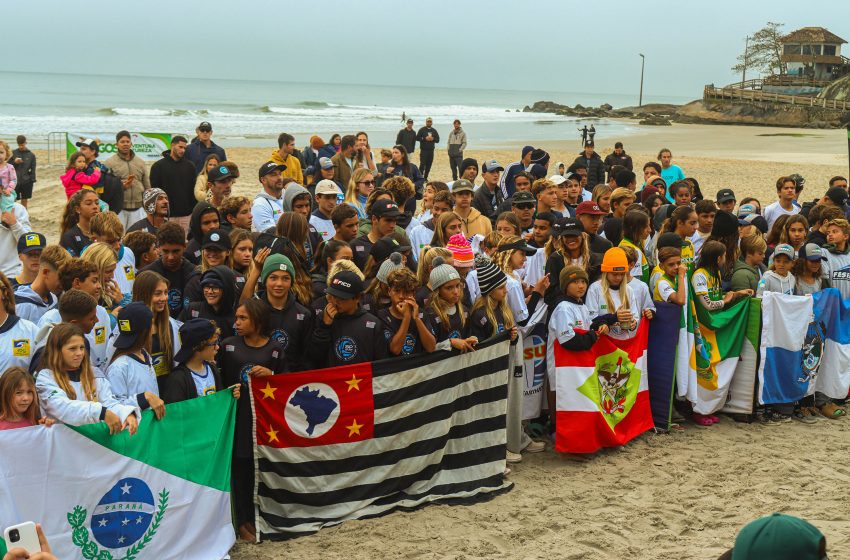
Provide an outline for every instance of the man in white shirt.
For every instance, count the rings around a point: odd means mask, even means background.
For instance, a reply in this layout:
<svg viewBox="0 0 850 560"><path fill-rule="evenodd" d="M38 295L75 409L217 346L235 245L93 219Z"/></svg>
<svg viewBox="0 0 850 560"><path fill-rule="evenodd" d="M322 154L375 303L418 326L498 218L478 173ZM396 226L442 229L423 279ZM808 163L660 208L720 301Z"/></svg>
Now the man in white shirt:
<svg viewBox="0 0 850 560"><path fill-rule="evenodd" d="M269 161L262 165L259 169L259 180L264 189L255 198L252 205L252 231L262 232L271 227L276 226L278 219L283 212L283 179L281 172L287 169L285 165Z"/></svg>
<svg viewBox="0 0 850 560"><path fill-rule="evenodd" d="M7 278L13 278L21 272L21 262L18 258L17 247L18 240L22 234L32 232L27 210L20 203L14 203L12 211L0 213L0 269Z"/></svg>
<svg viewBox="0 0 850 560"><path fill-rule="evenodd" d="M794 215L800 213L800 207L794 204L796 193L796 181L790 177L780 177L777 181L776 186L778 201L769 205L764 209L763 216L767 220L769 228L772 228L777 219L783 215Z"/></svg>

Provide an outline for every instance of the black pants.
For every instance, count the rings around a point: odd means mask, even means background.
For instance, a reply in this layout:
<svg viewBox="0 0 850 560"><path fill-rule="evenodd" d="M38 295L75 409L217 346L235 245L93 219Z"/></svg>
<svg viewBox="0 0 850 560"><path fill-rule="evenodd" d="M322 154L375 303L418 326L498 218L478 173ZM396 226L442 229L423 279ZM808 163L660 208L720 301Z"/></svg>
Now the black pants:
<svg viewBox="0 0 850 560"><path fill-rule="evenodd" d="M425 179L427 180L430 171L433 163L434 155L434 151L432 150L428 151L424 150L420 150L420 171Z"/></svg>
<svg viewBox="0 0 850 560"><path fill-rule="evenodd" d="M449 162L453 180L457 180L459 174L460 168L463 158L463 154L454 156L450 155L449 158Z"/></svg>
<svg viewBox="0 0 850 560"><path fill-rule="evenodd" d="M231 493L236 519L236 526L238 527L247 522L254 523L254 461L250 458L242 458L234 456L232 466L232 493Z"/></svg>

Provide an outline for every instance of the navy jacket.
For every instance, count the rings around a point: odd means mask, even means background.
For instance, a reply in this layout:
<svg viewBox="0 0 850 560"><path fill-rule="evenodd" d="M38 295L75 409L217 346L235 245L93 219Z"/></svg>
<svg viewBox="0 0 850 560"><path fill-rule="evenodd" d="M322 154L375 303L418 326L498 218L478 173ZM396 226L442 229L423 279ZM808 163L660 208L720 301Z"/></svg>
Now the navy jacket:
<svg viewBox="0 0 850 560"><path fill-rule="evenodd" d="M226 151L212 141L209 147L205 146L195 137L187 147L185 153L184 158L189 160L195 166L196 173L200 173L203 169L204 162L207 156L214 153L218 158L220 162L226 160Z"/></svg>

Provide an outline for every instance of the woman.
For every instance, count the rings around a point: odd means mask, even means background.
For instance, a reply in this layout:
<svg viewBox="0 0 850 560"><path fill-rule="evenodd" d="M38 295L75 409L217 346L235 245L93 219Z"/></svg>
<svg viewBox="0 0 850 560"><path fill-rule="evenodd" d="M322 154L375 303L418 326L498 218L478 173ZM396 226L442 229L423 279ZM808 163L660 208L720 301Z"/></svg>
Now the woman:
<svg viewBox="0 0 850 560"><path fill-rule="evenodd" d="M377 168L369 144L367 133L361 131L356 134L355 153L355 166L369 170L374 176L377 172Z"/></svg>
<svg viewBox="0 0 850 560"><path fill-rule="evenodd" d="M220 160L216 154L209 154L206 158L201 172L197 176L194 189L195 199L199 202L207 200L211 197L208 190L208 172L220 164Z"/></svg>
<svg viewBox="0 0 850 560"><path fill-rule="evenodd" d="M368 217L366 210L366 204L369 196L375 188L375 182L374 175L369 169L359 168L353 172L346 191L344 202L351 206L357 211L358 219L364 219Z"/></svg>
<svg viewBox="0 0 850 560"><path fill-rule="evenodd" d="M233 229L230 234L230 238L232 249L227 263L230 268L239 275L246 277L250 274L253 266L253 258L254 236L252 233L242 229Z"/></svg>
<svg viewBox="0 0 850 560"><path fill-rule="evenodd" d="M404 176L411 180L415 186L416 192L421 192L425 180L421 173L416 165L410 162L408 154L403 145L395 145L392 150L392 161L386 172L386 177L395 176Z"/></svg>
<svg viewBox="0 0 850 560"><path fill-rule="evenodd" d="M82 189L74 194L67 202L62 218L59 244L73 256L80 256L84 248L91 243L90 219L100 212L99 198L96 192L88 189Z"/></svg>
<svg viewBox="0 0 850 560"><path fill-rule="evenodd" d="M169 292L169 283L164 277L153 271L143 271L136 278L133 289L133 301L139 301L148 306L154 315L149 353L151 354L154 368L158 377L169 373L174 365L173 358L180 348L180 340L178 335L180 323L170 317L168 304Z"/></svg>

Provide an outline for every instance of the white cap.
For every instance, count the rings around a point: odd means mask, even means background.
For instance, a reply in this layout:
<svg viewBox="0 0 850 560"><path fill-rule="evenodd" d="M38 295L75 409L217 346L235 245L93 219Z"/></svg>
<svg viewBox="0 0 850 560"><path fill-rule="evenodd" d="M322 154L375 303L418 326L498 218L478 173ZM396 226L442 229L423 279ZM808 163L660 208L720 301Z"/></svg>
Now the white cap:
<svg viewBox="0 0 850 560"><path fill-rule="evenodd" d="M567 180L565 177L559 174L555 174L551 176L547 179L556 185L560 185L566 182Z"/></svg>
<svg viewBox="0 0 850 560"><path fill-rule="evenodd" d="M317 183L315 190L315 195L323 195L330 194L339 195L343 194L341 190L337 184L333 180L327 179L323 179Z"/></svg>

